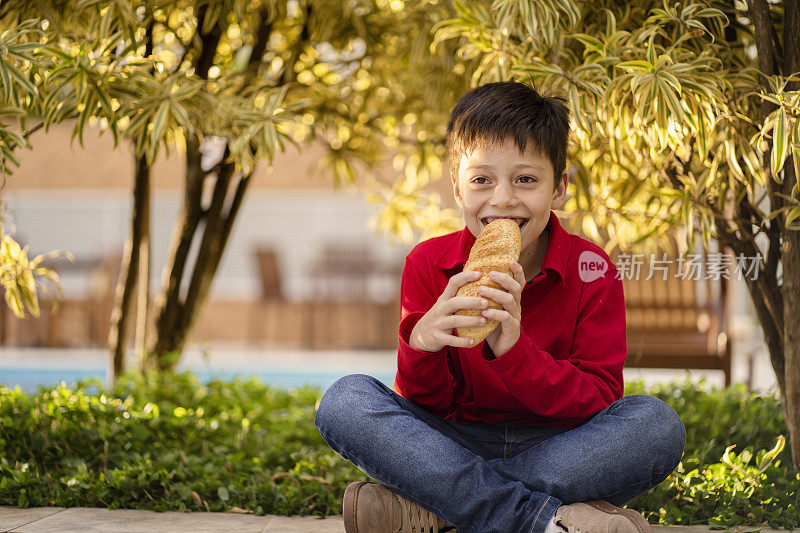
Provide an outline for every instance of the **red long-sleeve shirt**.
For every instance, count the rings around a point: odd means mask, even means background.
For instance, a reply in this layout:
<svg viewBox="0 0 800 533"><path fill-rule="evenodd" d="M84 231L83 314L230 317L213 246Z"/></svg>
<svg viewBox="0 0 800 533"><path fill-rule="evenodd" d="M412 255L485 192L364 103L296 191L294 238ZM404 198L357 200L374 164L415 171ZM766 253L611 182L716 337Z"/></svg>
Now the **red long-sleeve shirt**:
<svg viewBox="0 0 800 533"><path fill-rule="evenodd" d="M398 368L393 387L397 393L439 416L455 421L492 423L506 421L549 427L576 427L620 398L623 393L623 367L626 356L625 318L622 283L613 264L598 246L564 230L552 210L547 227L551 235L540 273L523 288L520 339L508 352L496 359L485 341L472 348L445 347L437 352L418 351L408 345L410 334L418 321L433 305L442 293L450 278L462 270L475 239L468 228L419 243L406 257L401 284L401 320L399 324ZM601 275L603 260L608 270Z"/></svg>

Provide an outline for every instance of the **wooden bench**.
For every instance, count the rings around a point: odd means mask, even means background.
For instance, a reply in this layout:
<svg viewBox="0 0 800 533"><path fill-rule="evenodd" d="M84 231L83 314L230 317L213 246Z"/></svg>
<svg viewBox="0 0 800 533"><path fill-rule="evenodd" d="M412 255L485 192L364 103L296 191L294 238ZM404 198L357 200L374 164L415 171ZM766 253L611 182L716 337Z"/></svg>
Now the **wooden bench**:
<svg viewBox="0 0 800 533"><path fill-rule="evenodd" d="M368 247L361 244L346 245L330 244L323 246L308 270L309 297L300 301L288 301L284 295L278 249L262 247L253 250L262 291L250 317L248 341L252 343L268 342L297 344L301 349L313 350L368 349L391 349L397 346L396 329L399 318L399 297L384 301L374 301L370 292L370 281L390 278L392 285L399 288L400 270L393 265L381 264L373 258ZM294 343L292 335L299 338Z"/></svg>
<svg viewBox="0 0 800 533"><path fill-rule="evenodd" d="M673 251L664 257L661 252L643 255L641 269L637 277L632 269L622 273L626 307L628 356L625 367L651 368L721 370L724 374L726 387L731 384L731 345L728 333L728 308L726 304L729 280L722 275L705 279L708 254L698 254L703 268L701 276L680 275L678 254ZM658 261L655 265L664 270L654 269L651 280L646 279L650 273L650 260L654 257ZM616 254L613 261L619 268L621 256ZM730 266L727 273L729 277L736 273ZM687 273L685 262L682 272Z"/></svg>

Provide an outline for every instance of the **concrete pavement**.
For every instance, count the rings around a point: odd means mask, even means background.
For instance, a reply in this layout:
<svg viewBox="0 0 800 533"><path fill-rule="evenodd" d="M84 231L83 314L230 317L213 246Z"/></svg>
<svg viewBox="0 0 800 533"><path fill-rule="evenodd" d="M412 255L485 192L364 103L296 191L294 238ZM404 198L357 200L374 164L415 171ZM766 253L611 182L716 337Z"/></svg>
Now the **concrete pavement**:
<svg viewBox="0 0 800 533"><path fill-rule="evenodd" d="M0 533L70 533L85 532L98 533L102 532L149 533L210 533L225 532L248 533L345 533L341 516L333 516L322 519L317 517L283 516L268 515L264 516L226 512L222 513L190 512L163 512L123 509L45 507L24 509L0 505ZM712 531L708 526L653 526L654 533L703 533ZM759 531L763 533L778 533L778 530L752 527L729 530L740 533Z"/></svg>

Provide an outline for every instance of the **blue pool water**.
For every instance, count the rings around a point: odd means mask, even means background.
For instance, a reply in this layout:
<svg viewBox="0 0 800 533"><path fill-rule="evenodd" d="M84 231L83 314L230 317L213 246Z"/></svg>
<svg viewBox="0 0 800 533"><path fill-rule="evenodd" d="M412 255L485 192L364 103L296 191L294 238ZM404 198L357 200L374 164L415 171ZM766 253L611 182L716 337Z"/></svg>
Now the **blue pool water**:
<svg viewBox="0 0 800 533"><path fill-rule="evenodd" d="M203 384L213 379L232 379L237 376L245 378L251 376L257 377L266 384L286 389L301 387L305 385L316 386L324 390L340 377L353 373L368 373L391 387L394 379L394 373L378 373L360 372L356 370L344 372L343 371L313 372L302 370L282 371L232 371L191 369ZM30 393L37 392L39 386L53 387L64 381L68 387L74 386L77 381L92 378L98 378L102 383L106 383L106 370L89 368L81 369L53 368L0 368L0 385L12 388L19 386L22 391Z"/></svg>

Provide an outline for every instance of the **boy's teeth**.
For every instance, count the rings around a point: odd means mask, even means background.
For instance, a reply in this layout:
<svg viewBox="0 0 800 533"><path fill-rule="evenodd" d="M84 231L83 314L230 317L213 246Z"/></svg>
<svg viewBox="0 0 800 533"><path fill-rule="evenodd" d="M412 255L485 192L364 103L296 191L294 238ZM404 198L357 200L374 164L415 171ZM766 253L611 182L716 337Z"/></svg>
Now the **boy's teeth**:
<svg viewBox="0 0 800 533"><path fill-rule="evenodd" d="M500 218L508 218L515 221L518 225L521 228L527 221L527 219L516 217L488 217L484 219L483 219L485 225L490 223Z"/></svg>

